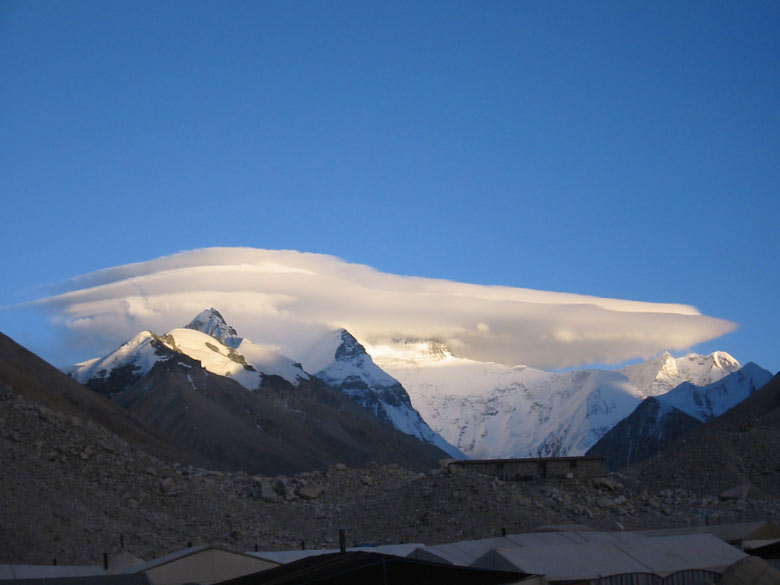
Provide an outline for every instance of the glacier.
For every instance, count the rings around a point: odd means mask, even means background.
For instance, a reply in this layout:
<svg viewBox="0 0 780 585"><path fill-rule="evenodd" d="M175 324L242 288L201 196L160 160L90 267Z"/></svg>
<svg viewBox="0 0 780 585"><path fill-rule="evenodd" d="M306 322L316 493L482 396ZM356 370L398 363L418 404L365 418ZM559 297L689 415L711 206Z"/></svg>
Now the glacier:
<svg viewBox="0 0 780 585"><path fill-rule="evenodd" d="M739 362L725 352L716 352L708 356L693 354L676 359L666 352L655 359L618 370L585 369L562 372L550 372L523 366L514 367L456 357L448 348L434 340L397 339L393 342L367 347L377 364L399 381L407 390L414 406L428 423L448 441L472 458L544 457L583 454L604 434L632 412L645 397L662 395L683 382L712 383L739 369Z"/></svg>

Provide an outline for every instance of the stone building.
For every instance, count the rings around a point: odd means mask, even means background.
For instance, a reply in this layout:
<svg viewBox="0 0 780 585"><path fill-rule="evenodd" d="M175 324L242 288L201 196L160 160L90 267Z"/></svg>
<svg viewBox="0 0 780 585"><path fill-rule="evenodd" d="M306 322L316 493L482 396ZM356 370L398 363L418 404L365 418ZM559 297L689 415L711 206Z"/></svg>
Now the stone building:
<svg viewBox="0 0 780 585"><path fill-rule="evenodd" d="M464 460L447 460L446 464L450 469L454 467L465 471L494 476L506 481L516 481L551 478L555 479L603 477L607 475L606 461L603 456L584 456L580 457L562 457L540 458Z"/></svg>

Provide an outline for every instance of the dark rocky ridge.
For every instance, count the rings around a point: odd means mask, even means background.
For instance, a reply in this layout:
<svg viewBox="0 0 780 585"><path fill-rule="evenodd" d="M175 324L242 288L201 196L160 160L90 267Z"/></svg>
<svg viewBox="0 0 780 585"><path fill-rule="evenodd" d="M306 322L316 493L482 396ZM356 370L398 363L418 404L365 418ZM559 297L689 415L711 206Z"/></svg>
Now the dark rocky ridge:
<svg viewBox="0 0 780 585"><path fill-rule="evenodd" d="M98 395L93 391L65 375L60 371L0 332L0 386L7 384L18 394L29 400L58 412L77 416L86 420L91 420L123 439L161 458L199 465L213 465L217 463L198 454L179 447L171 443L169 438L134 417L122 408Z"/></svg>
<svg viewBox="0 0 780 585"><path fill-rule="evenodd" d="M649 397L640 403L634 411L604 435L587 451L586 455L605 455L609 471L613 471L656 455L668 444L691 431L703 423L693 417L673 407L664 406L657 398Z"/></svg>
<svg viewBox="0 0 780 585"><path fill-rule="evenodd" d="M261 389L249 392L235 380L213 374L202 368L198 361L180 353L176 359L158 363L145 375L113 396L114 401L148 424L172 437L176 442L219 462L219 469L242 470L252 473L294 473L317 469L339 462L357 465L369 462L396 463L415 470L428 470L446 455L437 448L406 435L377 419L346 396L316 380L303 381L296 387L277 376L264 376Z"/></svg>
<svg viewBox="0 0 780 585"><path fill-rule="evenodd" d="M397 381L388 384L380 383L369 384L358 375L349 376L342 380L330 379L326 374L327 370L316 375L329 385L342 391L383 421L390 422L391 418L385 409L385 405L396 407L402 406L410 411L414 410L409 396L405 388ZM351 365L357 370L376 367L371 357L366 351L362 344L346 330L341 330L341 337L342 342L336 350L335 357L336 361L343 362Z"/></svg>
<svg viewBox="0 0 780 585"><path fill-rule="evenodd" d="M701 494L705 489L716 492L738 485L750 486L751 493L757 497L769 497L780 498L780 411L780 373L763 387L736 406L720 416L699 426L694 430L673 442L659 455L621 471L640 479L643 483L657 488L670 482Z"/></svg>

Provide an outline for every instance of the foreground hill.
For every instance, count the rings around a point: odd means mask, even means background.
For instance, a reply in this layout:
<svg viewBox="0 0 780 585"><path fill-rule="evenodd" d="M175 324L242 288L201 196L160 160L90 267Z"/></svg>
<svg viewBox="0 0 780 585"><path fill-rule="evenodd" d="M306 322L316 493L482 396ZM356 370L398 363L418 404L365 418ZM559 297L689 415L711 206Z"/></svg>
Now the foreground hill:
<svg viewBox="0 0 780 585"><path fill-rule="evenodd" d="M669 483L701 493L705 490L718 492L741 485L755 495L780 497L780 395L780 375L776 375L772 380L745 400L723 414L699 426L690 433L674 441L657 456L622 471L638 478L645 484L660 486Z"/></svg>
<svg viewBox="0 0 780 585"><path fill-rule="evenodd" d="M215 465L215 461L173 445L167 437L142 422L117 405L96 394L91 390L68 377L59 370L0 332L0 386L9 385L13 391L27 399L61 413L75 416L99 425L130 443L138 446L162 458L196 464Z"/></svg>
<svg viewBox="0 0 780 585"><path fill-rule="evenodd" d="M274 550L299 548L302 539L309 548L338 546L338 530L345 527L349 546L358 543L423 542L429 544L499 535L502 528L515 533L550 524L585 524L597 529L665 527L704 523L704 518L719 522L765 519L780 523L780 499L749 495L744 502L718 499L717 493L697 494L689 490L613 478L582 482L576 481L502 482L483 475L437 469L422 475L393 465L369 464L360 468L335 464L322 471L275 477L215 471L162 461L93 423L32 402L5 387L0 394L0 563L92 563L99 563L103 552L116 552L121 547L145 560L185 547L187 542L212 542L240 550Z"/></svg>

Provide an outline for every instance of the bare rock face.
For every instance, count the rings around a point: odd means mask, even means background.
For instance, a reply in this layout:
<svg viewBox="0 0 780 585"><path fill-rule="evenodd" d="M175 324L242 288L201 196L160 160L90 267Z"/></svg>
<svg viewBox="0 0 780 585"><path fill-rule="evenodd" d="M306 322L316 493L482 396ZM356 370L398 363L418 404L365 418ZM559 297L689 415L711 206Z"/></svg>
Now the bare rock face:
<svg viewBox="0 0 780 585"><path fill-rule="evenodd" d="M309 500L314 499L321 495L326 489L324 485L320 483L308 483L298 489L297 493L299 497Z"/></svg>

